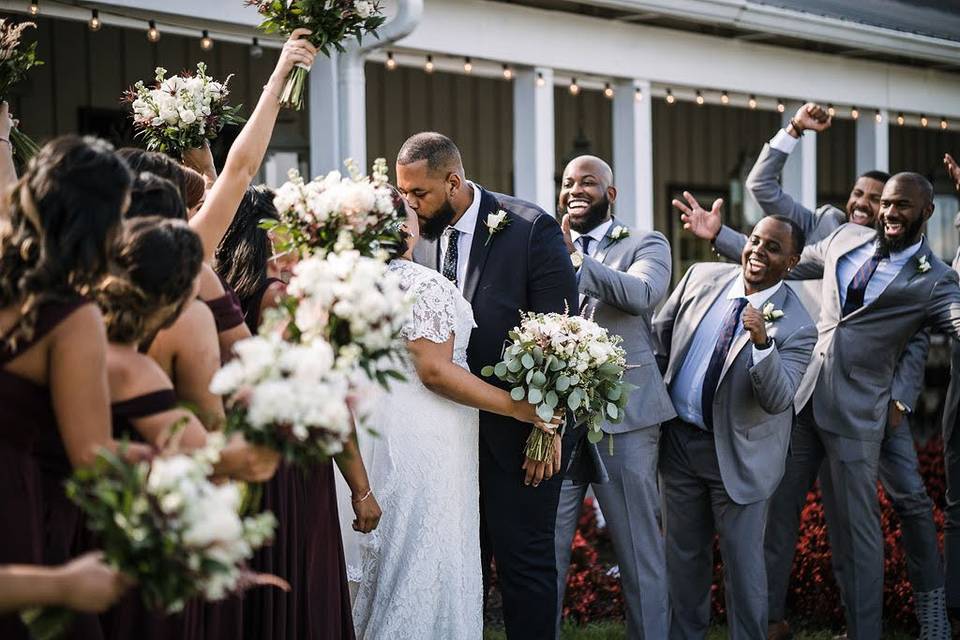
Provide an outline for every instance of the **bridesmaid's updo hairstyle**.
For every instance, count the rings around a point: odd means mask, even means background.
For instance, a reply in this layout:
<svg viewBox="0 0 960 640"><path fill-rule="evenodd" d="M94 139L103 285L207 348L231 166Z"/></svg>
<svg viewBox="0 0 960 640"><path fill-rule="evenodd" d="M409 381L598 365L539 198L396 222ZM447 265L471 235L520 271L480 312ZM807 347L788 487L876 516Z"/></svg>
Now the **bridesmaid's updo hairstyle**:
<svg viewBox="0 0 960 640"><path fill-rule="evenodd" d="M108 269L110 246L128 200L132 177L128 168L106 141L69 135L57 138L44 145L28 164L26 171L9 196L10 218L0 220L0 307L18 304L22 315L20 323L10 339L31 338L38 305L47 301L66 300L78 295L86 295Z"/></svg>
<svg viewBox="0 0 960 640"><path fill-rule="evenodd" d="M109 341L125 344L139 343L159 330L171 326L190 300L195 296L194 283L201 267L203 252L201 240L185 221L153 216L124 220L121 234L115 244L113 266L96 291L97 301L104 315Z"/></svg>
<svg viewBox="0 0 960 640"><path fill-rule="evenodd" d="M264 185L248 187L231 224L224 235L215 253L214 268L244 302L251 299L263 285L267 278L267 266L272 254L272 248L267 232L259 226L262 220L276 220L278 215L273 203L274 193L270 188Z"/></svg>
<svg viewBox="0 0 960 640"><path fill-rule="evenodd" d="M187 211L178 188L172 181L149 172L142 172L135 178L131 192L131 204L126 214L127 218L150 216L159 216L167 218L187 220Z"/></svg>
<svg viewBox="0 0 960 640"><path fill-rule="evenodd" d="M202 202L206 186L203 176L198 172L180 163L164 154L131 147L124 147L117 152L128 164L135 174L148 172L160 177L168 179L176 185L183 201L188 210L194 208Z"/></svg>

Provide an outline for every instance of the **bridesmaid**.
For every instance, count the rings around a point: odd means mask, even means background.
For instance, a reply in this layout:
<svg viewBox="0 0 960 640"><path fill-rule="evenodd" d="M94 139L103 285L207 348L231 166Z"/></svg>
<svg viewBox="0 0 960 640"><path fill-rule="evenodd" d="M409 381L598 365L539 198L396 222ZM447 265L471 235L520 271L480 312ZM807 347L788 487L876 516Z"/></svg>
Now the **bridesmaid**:
<svg viewBox="0 0 960 640"><path fill-rule="evenodd" d="M260 550L251 565L255 570L280 576L292 585L291 593L263 590L248 593L244 599L244 638L274 640L306 638L310 640L350 638L354 636L333 469L329 464L304 469L282 463L275 477L264 486L262 507L276 513L279 524L274 545ZM235 218L216 252L216 267L240 296L251 332L258 328L263 311L275 305L284 292L283 283L278 278L281 261L270 257L270 239L267 232L259 227L260 220L277 217L269 188L253 187L248 189ZM357 529L365 533L376 527L380 517L379 505L371 494L365 468L354 438L336 462L352 490Z"/></svg>
<svg viewBox="0 0 960 640"><path fill-rule="evenodd" d="M0 374L0 514L7 525L0 534L0 565L55 563L44 555L44 542L53 533L44 527L44 521L59 522L61 514L47 510L43 493L43 471L36 453L41 440L57 442L71 467L90 465L100 447L115 447L110 432L109 398L106 371L106 340L101 312L84 296L107 270L109 259L107 240L117 232L122 214L129 203L131 173L106 142L66 135L45 145L34 158L10 198L0 224ZM26 638L26 632L15 615L0 616L0 638ZM9 135L9 118L0 118L0 136ZM10 163L8 150L3 150L0 163Z"/></svg>

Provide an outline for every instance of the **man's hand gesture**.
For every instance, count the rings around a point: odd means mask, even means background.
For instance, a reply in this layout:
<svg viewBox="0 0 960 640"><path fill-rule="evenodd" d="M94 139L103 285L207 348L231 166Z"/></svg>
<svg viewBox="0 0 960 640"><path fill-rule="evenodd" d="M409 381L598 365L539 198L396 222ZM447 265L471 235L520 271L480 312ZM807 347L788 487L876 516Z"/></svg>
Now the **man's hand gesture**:
<svg viewBox="0 0 960 640"><path fill-rule="evenodd" d="M761 312L750 304L747 304L742 313L741 318L743 328L750 333L750 338L754 345L759 348L763 348L768 346L768 337L766 331L766 323Z"/></svg>
<svg viewBox="0 0 960 640"><path fill-rule="evenodd" d="M832 124L832 118L826 109L815 103L811 102L805 104L799 108L791 122L788 132L794 134L795 137L799 137L805 130L811 130L817 132L822 132L829 128Z"/></svg>
<svg viewBox="0 0 960 640"><path fill-rule="evenodd" d="M950 177L953 181L957 190L960 191L960 167L948 152L944 157L944 164Z"/></svg>
<svg viewBox="0 0 960 640"><path fill-rule="evenodd" d="M692 194L684 190L683 197L686 202L676 199L672 200L673 206L680 210L684 229L693 233L696 237L713 242L719 233L722 225L721 210L723 203L723 199L715 200L710 211L704 209Z"/></svg>

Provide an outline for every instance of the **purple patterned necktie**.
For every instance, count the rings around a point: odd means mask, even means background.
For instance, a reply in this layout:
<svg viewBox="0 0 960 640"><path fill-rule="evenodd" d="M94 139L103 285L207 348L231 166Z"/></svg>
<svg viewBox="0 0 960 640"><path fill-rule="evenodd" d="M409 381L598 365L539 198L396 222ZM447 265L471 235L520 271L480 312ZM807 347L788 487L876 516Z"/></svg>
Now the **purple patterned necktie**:
<svg viewBox="0 0 960 640"><path fill-rule="evenodd" d="M724 318L703 380L701 400L701 411L705 427L709 431L713 431L713 421L712 408L716 390L725 361L734 337L740 325L740 316L747 303L747 298L737 298L730 306Z"/></svg>
<svg viewBox="0 0 960 640"><path fill-rule="evenodd" d="M449 232L447 246L444 256L442 267L442 275L456 286L459 286L458 281L458 242L460 231L455 228L449 228Z"/></svg>
<svg viewBox="0 0 960 640"><path fill-rule="evenodd" d="M870 280L882 259L888 258L889 253L878 248L874 254L866 261L856 273L847 287L846 295L842 311L844 317L863 307L866 289Z"/></svg>

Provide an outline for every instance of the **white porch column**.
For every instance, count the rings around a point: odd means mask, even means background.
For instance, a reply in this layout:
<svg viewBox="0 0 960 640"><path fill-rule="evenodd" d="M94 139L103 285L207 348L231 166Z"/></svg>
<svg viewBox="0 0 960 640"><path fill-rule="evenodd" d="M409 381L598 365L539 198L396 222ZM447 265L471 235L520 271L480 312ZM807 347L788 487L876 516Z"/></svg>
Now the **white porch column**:
<svg viewBox="0 0 960 640"><path fill-rule="evenodd" d="M782 178L782 183L784 191L796 199L813 212L817 207L817 164L816 133L812 131L806 131L789 157L784 167ZM803 104L791 102L786 105L782 120L784 128L788 124L790 119Z"/></svg>
<svg viewBox="0 0 960 640"><path fill-rule="evenodd" d="M626 223L644 230L654 230L652 118L652 105L649 80L628 80L617 83L613 103L613 158L614 182L618 191L615 209L616 215Z"/></svg>
<svg viewBox="0 0 960 640"><path fill-rule="evenodd" d="M341 156L337 169L342 170L342 162L351 158L365 175L368 171L366 152L366 136L365 71L365 53L352 51L339 57L337 72L338 76L338 85L337 96L339 107L340 152Z"/></svg>
<svg viewBox="0 0 960 640"><path fill-rule="evenodd" d="M871 170L889 171L889 132L888 113L885 108L875 112L865 110L856 122L856 175L859 176ZM875 119L878 112L880 116L880 123Z"/></svg>
<svg viewBox="0 0 960 640"><path fill-rule="evenodd" d="M329 58L325 56L317 56L308 76L309 88L307 99L309 122L309 159L310 175L304 178L309 179L335 169L341 170L342 155L340 151L340 145L337 64L337 54L334 50Z"/></svg>
<svg viewBox="0 0 960 640"><path fill-rule="evenodd" d="M514 81L514 191L516 196L535 203L549 213L556 210L556 199L554 177L555 165L553 69L536 67L518 69Z"/></svg>

